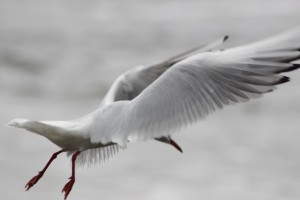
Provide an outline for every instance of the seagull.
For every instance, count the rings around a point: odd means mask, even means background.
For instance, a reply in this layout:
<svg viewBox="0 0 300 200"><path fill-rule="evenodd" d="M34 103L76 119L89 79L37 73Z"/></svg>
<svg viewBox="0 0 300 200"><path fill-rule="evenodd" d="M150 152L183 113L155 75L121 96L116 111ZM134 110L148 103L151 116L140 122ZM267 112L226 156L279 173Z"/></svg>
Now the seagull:
<svg viewBox="0 0 300 200"><path fill-rule="evenodd" d="M229 38L226 36L210 44L195 48L154 65L136 67L124 73L116 79L96 110L75 120L63 121L42 121L23 119L12 119L8 125L24 129L45 137L58 146L60 150L54 153L43 169L26 184L25 188L28 190L38 182L52 162L59 154L66 152L71 158L72 167L70 179L63 188L64 199L67 198L75 182L75 168L76 164L89 165L100 163L112 157L121 149L125 149L127 144L154 139L171 145L182 152L181 147L170 137L185 127L196 123L215 111L219 110L226 106L247 101L273 91L277 85L289 82L290 78L281 74L300 68L300 64L293 62L300 58L300 26L278 35L256 42L241 46L221 50L220 45Z"/></svg>

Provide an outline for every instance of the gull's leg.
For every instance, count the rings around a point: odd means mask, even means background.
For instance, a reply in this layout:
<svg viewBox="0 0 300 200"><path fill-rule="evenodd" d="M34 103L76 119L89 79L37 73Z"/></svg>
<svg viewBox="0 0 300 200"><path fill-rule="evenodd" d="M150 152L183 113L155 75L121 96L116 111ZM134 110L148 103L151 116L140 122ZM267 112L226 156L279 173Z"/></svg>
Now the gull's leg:
<svg viewBox="0 0 300 200"><path fill-rule="evenodd" d="M43 175L47 169L54 159L56 159L57 155L59 155L61 153L67 151L65 150L61 150L57 152L52 155L50 159L46 165L42 170L38 172L38 174L31 179L25 186L26 190L28 190L34 185L38 182L38 181Z"/></svg>
<svg viewBox="0 0 300 200"><path fill-rule="evenodd" d="M81 153L80 151L76 151L72 156L72 174L70 178L69 176L70 181L66 184L65 185L62 191L63 192L65 192L65 196L64 199L66 199L72 188L75 181L75 163L77 156Z"/></svg>

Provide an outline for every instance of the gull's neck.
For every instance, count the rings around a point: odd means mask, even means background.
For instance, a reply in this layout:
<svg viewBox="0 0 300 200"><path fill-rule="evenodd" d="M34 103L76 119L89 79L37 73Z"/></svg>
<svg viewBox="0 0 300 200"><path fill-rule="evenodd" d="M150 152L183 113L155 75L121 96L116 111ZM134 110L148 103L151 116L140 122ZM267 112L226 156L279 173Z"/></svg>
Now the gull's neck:
<svg viewBox="0 0 300 200"><path fill-rule="evenodd" d="M22 128L34 133L44 136L48 138L55 137L58 135L62 135L67 134L72 131L73 132L80 128L82 124L80 120L68 121L39 121L23 119L16 119L7 124L18 128Z"/></svg>
<svg viewBox="0 0 300 200"><path fill-rule="evenodd" d="M31 132L36 133L40 135L42 135L48 138L52 135L58 134L58 133L62 132L63 129L65 129L63 121L43 121L27 120L17 126L16 127L25 129Z"/></svg>
<svg viewBox="0 0 300 200"><path fill-rule="evenodd" d="M45 137L63 149L76 150L80 149L84 149L92 145L89 139L85 137L88 130L88 126L89 126L87 118L80 118L80 119L69 121L38 121L23 119L15 119L8 123L8 125L14 126L18 128L22 128L37 134Z"/></svg>

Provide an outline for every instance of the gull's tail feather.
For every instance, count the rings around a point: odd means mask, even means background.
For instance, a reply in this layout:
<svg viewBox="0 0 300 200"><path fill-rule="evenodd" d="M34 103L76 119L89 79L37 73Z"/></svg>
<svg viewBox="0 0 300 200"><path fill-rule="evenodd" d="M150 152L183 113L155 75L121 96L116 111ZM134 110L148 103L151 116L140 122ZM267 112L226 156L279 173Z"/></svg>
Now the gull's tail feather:
<svg viewBox="0 0 300 200"><path fill-rule="evenodd" d="M101 164L109 160L115 155L119 152L120 149L124 149L127 148L122 146L115 144L109 146L98 148L89 149L81 152L76 161L76 165L79 166L87 167L91 167L92 165ZM68 156L72 155L73 152L68 152Z"/></svg>

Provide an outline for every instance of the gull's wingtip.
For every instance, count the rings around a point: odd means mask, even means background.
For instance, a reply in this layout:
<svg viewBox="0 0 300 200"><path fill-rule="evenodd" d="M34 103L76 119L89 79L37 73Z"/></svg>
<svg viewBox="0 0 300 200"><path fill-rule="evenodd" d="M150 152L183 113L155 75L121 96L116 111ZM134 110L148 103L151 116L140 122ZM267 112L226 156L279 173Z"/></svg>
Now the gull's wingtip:
<svg viewBox="0 0 300 200"><path fill-rule="evenodd" d="M229 35L225 35L223 38L223 42L225 42L227 39L228 41Z"/></svg>

